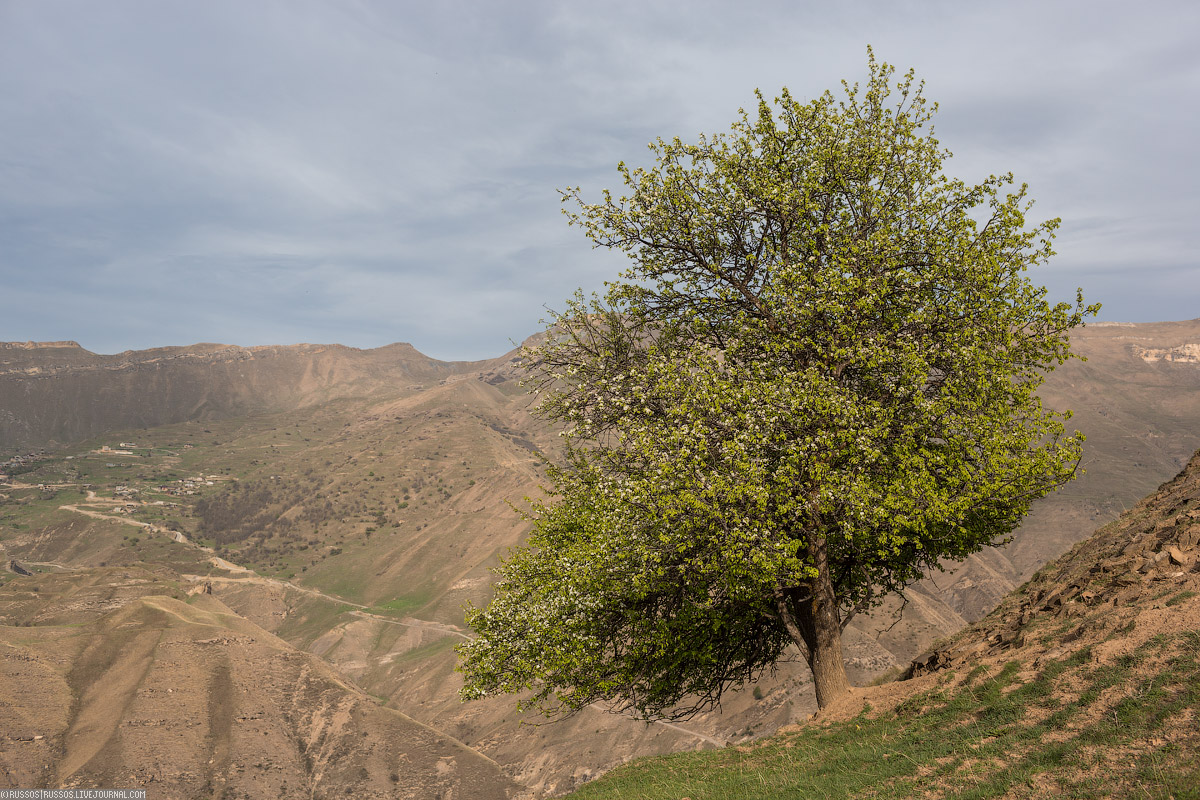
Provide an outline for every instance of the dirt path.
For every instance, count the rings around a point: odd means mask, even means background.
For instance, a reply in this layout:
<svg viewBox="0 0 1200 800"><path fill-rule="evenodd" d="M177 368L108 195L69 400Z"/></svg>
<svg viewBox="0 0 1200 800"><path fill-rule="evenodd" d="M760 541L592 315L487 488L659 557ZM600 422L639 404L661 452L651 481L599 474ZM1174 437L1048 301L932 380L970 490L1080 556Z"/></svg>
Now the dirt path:
<svg viewBox="0 0 1200 800"><path fill-rule="evenodd" d="M23 565L27 565L47 567L52 567L63 571L70 572L79 571L87 568L66 565L55 562L44 562L20 560L19 563Z"/></svg>
<svg viewBox="0 0 1200 800"><path fill-rule="evenodd" d="M409 618L410 621L400 621L360 610L349 612L355 616L377 620L385 623L407 627L435 630L470 641L473 637L451 626L429 621ZM656 720L656 724L682 734L694 737L720 748L727 746L726 741L664 721ZM600 703L593 703L589 707L606 714L612 713Z"/></svg>
<svg viewBox="0 0 1200 800"><path fill-rule="evenodd" d="M192 542L185 534L179 531L162 527L155 524L134 519L127 516L107 514L73 504L59 505L60 510L65 510L102 520L109 520L145 529L152 533L164 534L177 543L188 545L204 552L211 554L215 552L212 548ZM209 561L219 568L232 572L258 576L252 570L242 567L212 554ZM98 502L113 502L100 498L96 498L94 492L89 492L89 499ZM260 578L269 582L271 579ZM301 587L294 587L302 591Z"/></svg>
<svg viewBox="0 0 1200 800"><path fill-rule="evenodd" d="M146 529L153 533L164 533L178 543L191 545L207 552L213 552L212 549L191 543L184 533L175 530L163 528L155 524L134 519L124 516L106 514L72 504L59 505L60 510L65 510L98 519L110 520L129 525Z"/></svg>
<svg viewBox="0 0 1200 800"><path fill-rule="evenodd" d="M283 580L261 576L252 570L233 563L216 555L212 548L192 542L180 531L164 528L155 524L120 515L107 514L72 504L64 504L58 508L98 519L109 520L145 529L153 533L165 534L178 543L188 545L211 555L208 560L216 567L241 575L242 577L222 577L191 575L180 576L190 581L249 582L285 589L289 589L340 604L350 605L359 610L369 608L367 606ZM437 623L427 623L435 627Z"/></svg>
<svg viewBox="0 0 1200 800"><path fill-rule="evenodd" d="M257 576L253 570L235 564L217 556L214 556L208 560L215 566L231 572Z"/></svg>
<svg viewBox="0 0 1200 800"><path fill-rule="evenodd" d="M183 579L193 582L228 583L228 584L249 583L268 586L285 590L290 590L316 597L339 604L349 605L359 610L369 608L367 606L322 592L318 590L298 585L284 580L264 577L246 568L235 565L223 559L214 557L211 561L219 567L244 574L243 577L210 576L194 575L181 575Z"/></svg>
<svg viewBox="0 0 1200 800"><path fill-rule="evenodd" d="M245 577L220 577L187 575L181 576L187 580L217 582L230 584L243 583L252 583L285 589L289 589L337 603L355 606L355 610L348 612L353 616L370 619L397 626L437 631L466 640L474 638L452 626L411 617L406 620L397 620L366 611L367 606L324 593L312 588L300 586L283 580L262 577L244 568L236 567L236 569L251 573ZM659 720L656 724L688 736L694 737L718 747L725 747L728 742L700 732L691 730L675 724ZM610 713L601 703L594 703L590 707L603 713Z"/></svg>
<svg viewBox="0 0 1200 800"><path fill-rule="evenodd" d="M355 616L377 620L385 623L407 627L435 630L470 641L473 637L453 627L433 622L411 618L407 621L399 621L360 610L349 612ZM726 747L727 742L700 732L687 729L681 726L661 720L655 720L656 724L682 734L694 737L720 748ZM606 714L612 713L600 703L593 703L589 707Z"/></svg>
<svg viewBox="0 0 1200 800"><path fill-rule="evenodd" d="M2 484L14 489L62 489L80 486L82 484L76 483L44 484L33 485L35 484L26 484L10 480Z"/></svg>
<svg viewBox="0 0 1200 800"><path fill-rule="evenodd" d="M180 576L192 582L251 583L294 591L324 599L331 602L353 606L353 615L399 626L434 630L470 641L471 636L452 626L425 620L411 618L407 621L400 621L366 611L367 606L280 579L263 577L252 571L214 555L208 560L219 568L239 574L239 577L227 577L187 575ZM122 516L105 514L73 505L61 505L60 509L82 514L93 518L111 520L165 534L181 544L187 544L209 553L215 552L210 548L193 543L181 532ZM665 721L655 721L655 723L679 733L697 738L723 748L727 742ZM602 712L609 713L600 703L591 706Z"/></svg>
<svg viewBox="0 0 1200 800"><path fill-rule="evenodd" d="M349 612L353 615L405 627L434 630L458 637L469 641L471 636L452 626L425 620L408 617L409 621L402 621L361 610Z"/></svg>
<svg viewBox="0 0 1200 800"><path fill-rule="evenodd" d="M707 735L699 732L690 730L669 722L658 720L656 724L673 730L677 732L692 736L708 742L719 748L727 746L728 742Z"/></svg>

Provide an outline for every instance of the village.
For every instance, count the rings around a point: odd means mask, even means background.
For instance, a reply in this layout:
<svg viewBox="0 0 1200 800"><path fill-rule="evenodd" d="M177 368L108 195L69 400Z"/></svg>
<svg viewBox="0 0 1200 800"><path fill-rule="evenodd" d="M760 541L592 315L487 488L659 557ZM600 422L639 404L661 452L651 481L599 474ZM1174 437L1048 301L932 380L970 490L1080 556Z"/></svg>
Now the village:
<svg viewBox="0 0 1200 800"><path fill-rule="evenodd" d="M44 460L47 455L45 450L36 451L14 456L0 463L0 483L5 483L13 476L33 469L39 461Z"/></svg>
<svg viewBox="0 0 1200 800"><path fill-rule="evenodd" d="M142 453L135 452L139 449L138 443L122 441L115 447L107 444L80 454L61 456L63 463L74 462L72 471L79 479L54 480L50 475L38 475L42 480L23 482L18 477L42 472L39 468L54 460L55 455L43 450L16 455L0 463L0 486L9 489L36 489L43 493L51 493L59 490L76 489L86 494L86 504L100 503L111 513L131 514L149 507L180 508L184 503L165 499L161 496L180 498L199 496L204 487L213 487L218 481L229 480L229 476L200 474L177 478L139 474L135 477L143 482L139 485L127 477L112 485L89 474L92 470L79 469L79 463L88 458L115 459L102 461L105 470L133 467L123 461L131 457L149 458L152 454L151 448L144 448ZM101 491L111 497L100 496ZM160 495L152 499L146 495Z"/></svg>

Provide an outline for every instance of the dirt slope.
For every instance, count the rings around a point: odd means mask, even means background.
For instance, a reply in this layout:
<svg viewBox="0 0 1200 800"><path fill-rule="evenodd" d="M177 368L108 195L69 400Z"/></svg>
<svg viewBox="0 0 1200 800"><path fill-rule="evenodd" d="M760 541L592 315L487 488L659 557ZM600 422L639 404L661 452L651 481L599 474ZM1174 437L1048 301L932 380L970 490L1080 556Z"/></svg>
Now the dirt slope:
<svg viewBox="0 0 1200 800"><path fill-rule="evenodd" d="M1014 656L1039 658L1058 657L1094 644L1099 659L1130 651L1161 633L1200 630L1200 452L1196 453L1182 472L1104 528L1046 566L983 619L917 659L910 670L915 675L973 665L978 659ZM1062 636L1036 640L1029 632L1053 624L1068 629ZM1109 638L1114 631L1126 628L1119 637Z"/></svg>
<svg viewBox="0 0 1200 800"><path fill-rule="evenodd" d="M939 699L970 688L976 675L1012 673L1016 691L1023 685L1035 687L1039 706L1024 709L1024 725L1039 726L1051 710L1072 711L1043 744L1083 741L1091 743L1056 781L1095 786L1093 796L1169 796L1154 784L1157 772L1200 776L1200 730L1195 725L1200 689L1195 672L1179 683L1180 668L1195 668L1200 630L1200 454L1198 450L1179 474L1059 558L1046 565L988 615L914 659L904 680L855 691L844 703L815 717L820 725L851 719L868 707L870 717L884 719L904 709L932 708ZM1030 781L1029 787L1003 796L1049 796L1059 790L1045 781ZM926 796L944 796L937 782L930 780Z"/></svg>
<svg viewBox="0 0 1200 800"><path fill-rule="evenodd" d="M77 622L0 630L0 754L0 788L144 786L157 797L230 796L264 798L331 796L441 798L504 798L512 787L494 762L458 742L395 711L380 706L314 656L300 652L234 613L209 595L197 595L189 602L154 594L115 600L119 607L80 627L80 596L90 592L82 585L70 600L43 604L41 618L70 617Z"/></svg>

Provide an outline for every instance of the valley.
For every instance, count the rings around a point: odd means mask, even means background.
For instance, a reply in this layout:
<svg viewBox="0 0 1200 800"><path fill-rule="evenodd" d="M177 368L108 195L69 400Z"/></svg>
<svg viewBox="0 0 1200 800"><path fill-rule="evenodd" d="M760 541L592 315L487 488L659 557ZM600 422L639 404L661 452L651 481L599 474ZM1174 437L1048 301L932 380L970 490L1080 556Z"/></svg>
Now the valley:
<svg viewBox="0 0 1200 800"><path fill-rule="evenodd" d="M788 664L728 697L722 709L675 725L648 725L593 709L552 725L514 711L512 697L460 703L453 646L467 636L462 607L487 602L491 569L527 530L518 510L541 490L542 454L554 455L557 437L531 417L514 352L485 362L437 362L402 344L367 352L332 346L241 348L212 345L100 357L63 343L47 348L0 347L0 642L11 671L0 676L27 739L0 739L0 787L15 787L33 779L90 786L118 769L199 790L270 759L292 777L284 794L314 796L356 790L385 796L404 780L464 798L477 778L514 798L559 795L636 756L734 746L805 719L815 710L803 662ZM1200 443L1200 368L1184 357L1152 357L1200 342L1200 321L1133 326L1092 326L1078 334L1077 349L1089 359L1064 365L1042 391L1047 404L1076 409L1072 423L1089 435L1082 478L1040 504L1009 547L984 551L909 589L903 599L848 629L847 652L852 680L860 685L905 666L932 643L983 616L1034 572L1178 471ZM317 712L283 714L264 724L273 756L221 736L223 685L260 686L280 708L300 708L302 675L323 675ZM437 758L386 756L406 768L383 768L380 754L337 743L339 773L319 766L325 736L368 718L370 734L409 742L417 729L441 736ZM135 737L145 719L168 719L191 718L212 764L152 759ZM134 700L99 714L85 700L89 685L133 674L127 696L136 700L175 687L195 694L189 706L143 714ZM110 631L139 631L148 671L123 664L119 653L90 657ZM224 656L185 671L156 649L215 639ZM246 779L237 792L275 797ZM277 656L289 669L250 670ZM235 714L258 721L249 705Z"/></svg>

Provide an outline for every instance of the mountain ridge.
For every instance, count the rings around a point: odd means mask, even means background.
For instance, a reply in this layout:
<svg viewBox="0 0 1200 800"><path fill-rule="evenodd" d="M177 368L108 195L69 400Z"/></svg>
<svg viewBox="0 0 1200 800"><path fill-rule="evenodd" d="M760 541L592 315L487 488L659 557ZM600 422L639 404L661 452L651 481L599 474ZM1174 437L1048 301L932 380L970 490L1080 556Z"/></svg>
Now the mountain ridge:
<svg viewBox="0 0 1200 800"><path fill-rule="evenodd" d="M398 343L365 350L338 345L268 345L251 347L205 344L97 355L77 347L12 348L0 350L0 453L31 447L57 447L111 430L160 426L195 419L213 419L288 409L339 399L394 391L397 386L418 389L426 384L500 366L512 355L476 362L444 362L425 356L408 343Z"/></svg>

